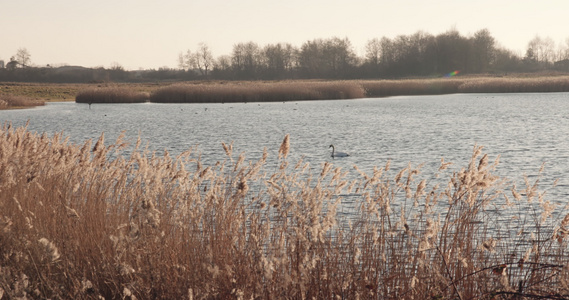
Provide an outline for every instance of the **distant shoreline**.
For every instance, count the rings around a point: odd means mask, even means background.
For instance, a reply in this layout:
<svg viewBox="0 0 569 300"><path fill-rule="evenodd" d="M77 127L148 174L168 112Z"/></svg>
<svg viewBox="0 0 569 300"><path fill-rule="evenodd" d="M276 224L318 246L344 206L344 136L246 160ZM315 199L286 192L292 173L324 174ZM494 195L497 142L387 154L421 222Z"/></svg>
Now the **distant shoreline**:
<svg viewBox="0 0 569 300"><path fill-rule="evenodd" d="M54 101L75 101L79 103L136 103L145 102L168 103L209 103L266 102L368 98L414 95L436 95L462 93L521 93L544 92L569 92L569 74L511 74L504 76L481 75L477 76L461 76L438 78L390 79L364 80L297 80L275 81L198 81L143 83L32 83L0 82L0 109L31 107ZM7 98L18 97L18 105L9 105ZM21 104L28 100L30 105Z"/></svg>

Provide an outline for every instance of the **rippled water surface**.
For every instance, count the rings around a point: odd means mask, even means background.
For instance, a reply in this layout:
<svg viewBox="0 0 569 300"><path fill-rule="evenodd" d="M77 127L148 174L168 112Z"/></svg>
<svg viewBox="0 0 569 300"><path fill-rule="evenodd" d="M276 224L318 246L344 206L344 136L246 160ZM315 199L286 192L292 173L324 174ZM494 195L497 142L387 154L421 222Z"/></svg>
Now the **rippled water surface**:
<svg viewBox="0 0 569 300"><path fill-rule="evenodd" d="M454 162L456 167L465 166L475 144L483 145L492 159L501 154L499 174L521 182L524 173L534 177L543 162L546 167L544 184L559 178L559 186L548 195L552 202L566 203L569 190L567 175L569 170L568 140L569 124L569 93L551 93L547 94L460 94L456 95L397 97L390 98L271 103L201 104L95 104L91 106L71 102L51 103L44 107L22 110L0 111L0 120L22 126L29 120L28 130L49 133L62 132L75 143L81 143L88 139L97 139L104 131L107 142L113 141L123 130L129 140L134 141L140 135L150 148L159 152L166 148L173 155L194 146L202 153L202 158L207 164L225 159L221 142L234 142L234 153L246 152L249 160L259 159L266 146L274 159L285 133L291 135L291 161L302 157L316 169L327 160L350 171L355 164L364 170L371 170L375 166L383 166L390 159L394 169L401 168L410 162L414 164L425 163L425 173L438 167L441 158ZM334 144L337 150L351 153L349 157L331 160L329 144Z"/></svg>

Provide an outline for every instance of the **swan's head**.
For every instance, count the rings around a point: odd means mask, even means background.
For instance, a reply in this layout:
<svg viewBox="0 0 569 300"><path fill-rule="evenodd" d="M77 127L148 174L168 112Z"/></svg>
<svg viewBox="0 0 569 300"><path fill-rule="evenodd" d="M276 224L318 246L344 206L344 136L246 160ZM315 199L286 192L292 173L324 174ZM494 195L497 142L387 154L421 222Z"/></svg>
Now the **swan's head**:
<svg viewBox="0 0 569 300"><path fill-rule="evenodd" d="M334 146L332 144L328 147L330 148L333 148Z"/></svg>

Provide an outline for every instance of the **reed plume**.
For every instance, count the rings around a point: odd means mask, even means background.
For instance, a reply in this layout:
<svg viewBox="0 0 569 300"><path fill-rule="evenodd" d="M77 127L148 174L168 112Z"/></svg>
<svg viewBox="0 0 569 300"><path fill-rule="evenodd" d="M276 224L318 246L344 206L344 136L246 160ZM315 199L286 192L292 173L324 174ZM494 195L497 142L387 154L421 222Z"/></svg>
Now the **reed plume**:
<svg viewBox="0 0 569 300"><path fill-rule="evenodd" d="M258 160L247 162L244 153L237 159L223 159L215 164L205 166L191 149L174 157L167 152L161 155L140 148L140 141L127 150L123 136L110 143L102 137L95 143L72 144L60 134L50 136L30 132L25 128L4 126L0 131L0 294L8 298L76 298L263 299L425 299L468 299L500 297L504 299L567 297L569 293L567 243L568 218L562 207L552 205L539 189L540 175L526 179L521 188L493 173L499 165L476 146L468 164L455 170L443 158L438 174L423 174L419 165L396 169L387 164L367 174L361 170L358 178L347 178L348 173L330 163L311 168L304 161L275 168L266 149ZM290 151L290 135L285 135L276 161L285 161ZM227 154L231 157L231 146L223 144Z"/></svg>

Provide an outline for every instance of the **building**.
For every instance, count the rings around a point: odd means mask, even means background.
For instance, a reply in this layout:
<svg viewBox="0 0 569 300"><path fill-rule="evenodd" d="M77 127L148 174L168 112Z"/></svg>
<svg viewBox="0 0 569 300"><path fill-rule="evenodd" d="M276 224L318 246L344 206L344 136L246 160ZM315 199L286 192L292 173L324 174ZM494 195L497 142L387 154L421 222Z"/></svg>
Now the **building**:
<svg viewBox="0 0 569 300"><path fill-rule="evenodd" d="M3 60L0 60L0 69L4 68L5 67L4 62Z"/></svg>

